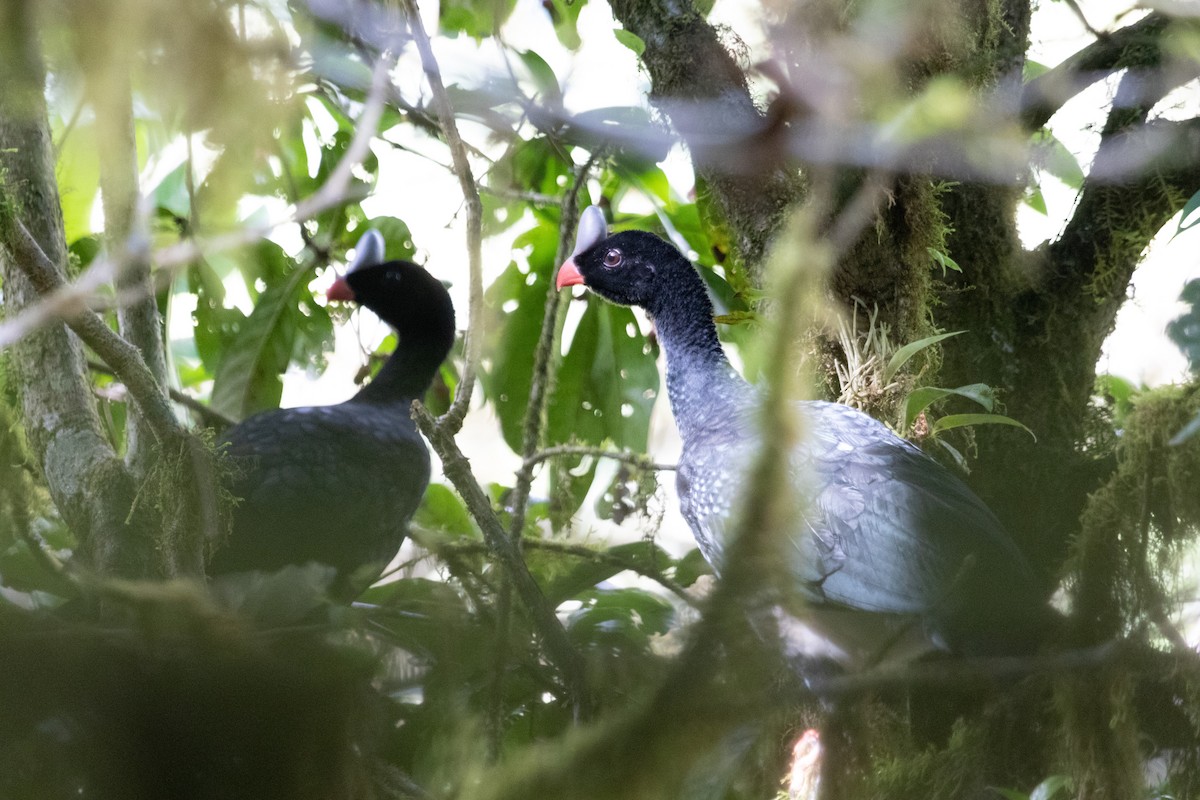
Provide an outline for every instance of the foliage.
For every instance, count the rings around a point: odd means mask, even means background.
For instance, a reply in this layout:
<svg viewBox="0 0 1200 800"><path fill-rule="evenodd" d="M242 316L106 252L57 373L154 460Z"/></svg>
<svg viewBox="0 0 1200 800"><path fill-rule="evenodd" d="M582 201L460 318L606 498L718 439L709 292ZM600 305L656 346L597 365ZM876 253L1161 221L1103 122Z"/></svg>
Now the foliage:
<svg viewBox="0 0 1200 800"><path fill-rule="evenodd" d="M1070 151L1056 121L1013 119L1064 89L997 98L1026 42L993 3L973 9L920 5L920 37L895 3L822 3L775 9L770 58L704 21L713 4L611 4L619 19L599 26L608 58L639 59L655 106L582 104L573 65L594 45L596 0L450 0L438 6L435 48L447 84L443 98L417 67L413 31L391 3L216 0L180 5L155 0L63 0L36 12L48 68L49 125L72 277L110 266L112 223L96 212L108 166L98 145L110 102L129 101L141 211L131 243L155 248L154 303L163 316L171 388L231 421L278 405L301 373L322 373L344 323L319 297L364 228L383 232L389 257L425 262L457 292L483 280L480 385L471 413L498 430L470 452L494 512L561 627L589 692L573 703L572 679L485 533L487 520L444 483L431 484L397 564L349 608L328 601L329 572L318 565L217 583L126 584L88 573L70 558L78 545L51 501L55 481L22 436L20 394L0 355L0 724L0 796L135 795L166 774L194 779L193 796L227 796L222 780L296 796L528 797L528 786L568 787L579 796L759 797L778 788L788 730L835 718L862 752L826 754L877 796L956 797L994 783L998 796L1046 800L1101 783L1104 752L1137 761L1138 689L1170 673L1171 702L1196 730L1198 681L1174 634L1200 518L1196 387L1141 391L1111 375L1093 386L1096 355L1147 239L1177 210L1180 235L1195 225L1199 197L1181 189L1165 160L1152 175L1107 172ZM770 181L795 168L837 262L829 304L871 309L866 330L821 337L843 397L966 467L982 463L981 493L1002 498L988 460L1030 485L1020 447L1065 476L1059 457L1092 461L1067 477L1084 513L1061 530L1036 517L1026 524L1073 547L1062 567L1079 646L1123 637L1180 658L1143 679L1121 665L1053 691L1037 681L978 706L916 691L873 692L875 674L845 700L854 724L768 653L772 623L704 601L710 569L697 549L663 536L665 476L648 460L664 403L652 320L606 303L555 300L553 281L578 205L600 204L614 227L655 230L693 258L713 298L723 340L756 371L784 374L791 364L761 364L763 331L781 300L750 253L766 252L790 201ZM1047 215L1048 176L1080 193L1085 247L1060 256L1052 244L1024 253L1010 227L1018 198ZM125 454L139 409L118 377L97 368L86 379L114 453ZM460 226L477 201L488 249L484 276L470 275L467 256L440 245L439 225ZM134 505L161 506L179 489L182 454L161 449ZM1200 283L1190 282L1170 335L1197 368ZM443 414L472 378L465 347L444 368L425 405ZM1084 408L1062 409L1094 394L1112 398L1104 436L1082 437ZM480 197L441 196L455 154L466 157ZM126 298L106 286L85 298L113 327ZM1195 57L1163 54L1152 55L1142 69L1196 70ZM365 378L395 341L361 338ZM336 198L298 220L290 216L345 174ZM1119 103L1102 136L1136 136L1116 118L1136 105ZM104 771L144 747L164 760L130 759L130 775ZM383 120L355 152L363 121L379 102ZM678 178L679 140L689 145L695 180ZM711 38L729 61L689 61ZM779 200L769 215L741 214L765 195ZM1015 716L1025 744L994 735ZM102 621L71 617L77 604L99 605ZM1055 71L1023 60L1029 86ZM443 101L463 133L460 147L440 114ZM1096 68L1120 73L1138 47ZM538 357L545 325L554 328L549 361ZM1004 521L1035 516L1019 501ZM59 618L37 612L72 598Z"/></svg>

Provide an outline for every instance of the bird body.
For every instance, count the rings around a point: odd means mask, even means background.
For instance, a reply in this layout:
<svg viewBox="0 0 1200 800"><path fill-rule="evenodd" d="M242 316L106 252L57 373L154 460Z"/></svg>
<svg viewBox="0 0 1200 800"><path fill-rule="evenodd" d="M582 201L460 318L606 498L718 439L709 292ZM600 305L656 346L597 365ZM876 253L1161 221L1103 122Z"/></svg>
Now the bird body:
<svg viewBox="0 0 1200 800"><path fill-rule="evenodd" d="M994 515L958 477L874 419L846 405L801 400L792 406L805 435L789 454L789 478L803 509L791 523L786 544L787 568L798 593L809 601L814 629L826 654L844 661L875 661L880 647L933 648L982 653L1027 649L1048 614L1034 575ZM586 211L575 253L559 270L558 286L582 284L613 302L644 307L652 317L667 360L667 392L683 444L677 472L681 511L706 559L720 572L724 546L760 441L759 392L732 369L718 338L706 289L691 263L670 244L647 232L626 231L607 238L599 208ZM812 636L794 628L783 632L801 649L812 648Z"/></svg>
<svg viewBox="0 0 1200 800"><path fill-rule="evenodd" d="M211 558L209 574L276 570L291 564L320 563L336 568L335 593L347 596L376 578L399 549L430 477L429 455L411 417L411 403L424 395L455 340L454 311L444 286L418 265L399 261L383 262L383 241L373 230L359 242L355 264L328 290L330 299L356 302L370 308L398 332L398 346L375 378L352 398L337 405L273 410L255 415L229 429L222 438L234 472L230 489L237 499L230 536Z"/></svg>

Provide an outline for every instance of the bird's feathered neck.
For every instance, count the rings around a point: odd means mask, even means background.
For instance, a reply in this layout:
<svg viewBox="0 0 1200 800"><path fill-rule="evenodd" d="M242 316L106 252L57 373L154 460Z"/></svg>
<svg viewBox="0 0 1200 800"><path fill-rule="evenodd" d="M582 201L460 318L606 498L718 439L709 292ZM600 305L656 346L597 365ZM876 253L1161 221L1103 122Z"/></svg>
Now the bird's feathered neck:
<svg viewBox="0 0 1200 800"><path fill-rule="evenodd" d="M352 398L352 402L382 404L401 403L407 406L414 399L423 397L453 345L455 336L455 322L454 313L448 297L432 297L418 309L407 310L405 314L395 314L382 310L375 312L396 330L398 341L397 347L376 376Z"/></svg>
<svg viewBox="0 0 1200 800"><path fill-rule="evenodd" d="M713 307L702 280L690 262L679 255L677 264L659 265L660 279L666 278L670 288L659 292L647 308L656 326L658 336L667 357L667 387L673 413L684 442L744 411L753 401L753 390L729 363L719 339L713 317Z"/></svg>

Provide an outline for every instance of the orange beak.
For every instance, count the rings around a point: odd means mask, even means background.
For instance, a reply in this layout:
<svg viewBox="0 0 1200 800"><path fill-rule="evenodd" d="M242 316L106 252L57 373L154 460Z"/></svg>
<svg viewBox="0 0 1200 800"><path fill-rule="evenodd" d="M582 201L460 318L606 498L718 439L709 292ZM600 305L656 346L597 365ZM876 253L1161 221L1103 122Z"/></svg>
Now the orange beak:
<svg viewBox="0 0 1200 800"><path fill-rule="evenodd" d="M556 281L556 288L560 290L565 287L576 285L583 285L584 281L583 277L576 266L572 257L567 259L561 266L557 274Z"/></svg>
<svg viewBox="0 0 1200 800"><path fill-rule="evenodd" d="M328 289L326 293L327 300L336 300L346 302L353 301L355 298L354 293L344 277L339 277Z"/></svg>

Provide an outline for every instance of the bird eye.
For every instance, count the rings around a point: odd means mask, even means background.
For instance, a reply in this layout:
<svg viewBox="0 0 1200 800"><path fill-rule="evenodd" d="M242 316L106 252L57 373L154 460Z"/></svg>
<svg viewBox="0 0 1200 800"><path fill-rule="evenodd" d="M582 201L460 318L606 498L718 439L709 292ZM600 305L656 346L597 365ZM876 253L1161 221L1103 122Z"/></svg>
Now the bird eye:
<svg viewBox="0 0 1200 800"><path fill-rule="evenodd" d="M605 255L603 261L603 265L608 268L614 268L620 265L623 261L623 257L620 251L616 249L609 249Z"/></svg>

